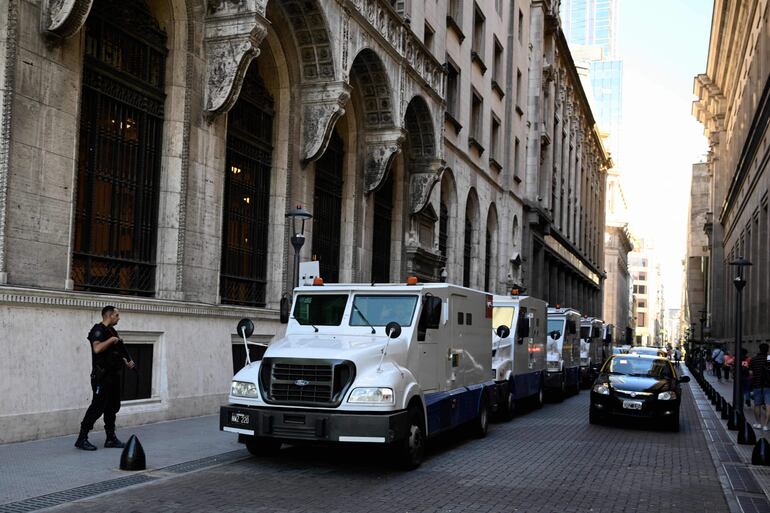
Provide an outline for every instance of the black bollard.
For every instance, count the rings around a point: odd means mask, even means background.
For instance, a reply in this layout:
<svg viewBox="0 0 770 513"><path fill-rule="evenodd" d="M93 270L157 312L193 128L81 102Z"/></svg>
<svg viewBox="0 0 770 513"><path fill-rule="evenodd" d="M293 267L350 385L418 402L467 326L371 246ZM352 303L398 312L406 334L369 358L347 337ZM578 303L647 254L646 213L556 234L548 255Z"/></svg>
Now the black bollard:
<svg viewBox="0 0 770 513"><path fill-rule="evenodd" d="M752 464L755 465L770 466L770 443L764 438L760 438L756 443L752 453Z"/></svg>
<svg viewBox="0 0 770 513"><path fill-rule="evenodd" d="M715 409L717 412L721 412L723 409L724 402L724 398L720 396L718 400L715 403Z"/></svg>
<svg viewBox="0 0 770 513"><path fill-rule="evenodd" d="M144 451L142 446L138 439L135 435L131 435L121 455L120 464L120 469L132 471L142 470L146 470L146 460Z"/></svg>
<svg viewBox="0 0 770 513"><path fill-rule="evenodd" d="M728 430L737 431L741 429L741 422L745 422L742 414L739 410L735 409L733 405L729 405L729 416L727 424Z"/></svg>
<svg viewBox="0 0 770 513"><path fill-rule="evenodd" d="M711 403L715 405L716 403L720 401L721 397L719 393L715 391L712 391L711 399Z"/></svg>
<svg viewBox="0 0 770 513"><path fill-rule="evenodd" d="M730 416L730 409L731 407L729 403L723 398L722 399L722 405L721 414L720 416L722 420L729 420Z"/></svg>
<svg viewBox="0 0 770 513"><path fill-rule="evenodd" d="M748 445L754 445L757 441L755 433L752 427L749 422L744 421L741 428L738 432L737 440L739 444Z"/></svg>

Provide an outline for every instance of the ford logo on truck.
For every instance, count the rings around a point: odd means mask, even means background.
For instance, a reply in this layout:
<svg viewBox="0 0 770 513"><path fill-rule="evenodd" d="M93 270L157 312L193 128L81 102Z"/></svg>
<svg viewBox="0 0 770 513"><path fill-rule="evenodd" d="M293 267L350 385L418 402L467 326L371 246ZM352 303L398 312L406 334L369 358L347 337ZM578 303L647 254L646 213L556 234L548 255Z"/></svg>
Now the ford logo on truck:
<svg viewBox="0 0 770 513"><path fill-rule="evenodd" d="M306 380L300 379L296 380L295 380L294 384L298 386L303 387L310 384L310 382Z"/></svg>

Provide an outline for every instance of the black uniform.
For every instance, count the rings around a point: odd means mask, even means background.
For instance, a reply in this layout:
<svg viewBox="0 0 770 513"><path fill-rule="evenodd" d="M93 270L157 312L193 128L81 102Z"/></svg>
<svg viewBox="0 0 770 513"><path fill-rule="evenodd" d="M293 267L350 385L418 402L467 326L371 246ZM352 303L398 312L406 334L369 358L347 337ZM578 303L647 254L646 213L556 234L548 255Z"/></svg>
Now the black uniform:
<svg viewBox="0 0 770 513"><path fill-rule="evenodd" d="M92 354L92 361L91 384L93 392L92 401L81 423L81 436L89 432L98 418L103 415L107 436L114 435L116 414L120 409L120 380L122 370L125 364L123 358L130 359L122 343L112 344L108 349L96 354L93 349L93 342L107 340L118 335L116 330L99 323L92 327L88 335L88 339Z"/></svg>

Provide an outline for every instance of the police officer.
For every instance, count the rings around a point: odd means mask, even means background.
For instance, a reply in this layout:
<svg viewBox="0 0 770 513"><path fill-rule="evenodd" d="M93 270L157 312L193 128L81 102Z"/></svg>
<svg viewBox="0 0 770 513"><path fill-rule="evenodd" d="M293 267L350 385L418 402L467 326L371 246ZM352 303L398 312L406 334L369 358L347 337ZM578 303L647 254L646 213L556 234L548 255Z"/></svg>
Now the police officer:
<svg viewBox="0 0 770 513"><path fill-rule="evenodd" d="M91 385L93 393L92 401L82 421L79 435L74 446L82 450L93 451L98 448L88 441L88 434L99 417L103 415L106 435L105 448L122 448L126 445L115 436L115 424L116 414L120 408L120 378L123 367L134 368L135 364L124 346L122 341L114 327L120 319L119 311L113 306L105 306L102 310L102 322L95 324L90 331L87 337L91 347L92 361Z"/></svg>

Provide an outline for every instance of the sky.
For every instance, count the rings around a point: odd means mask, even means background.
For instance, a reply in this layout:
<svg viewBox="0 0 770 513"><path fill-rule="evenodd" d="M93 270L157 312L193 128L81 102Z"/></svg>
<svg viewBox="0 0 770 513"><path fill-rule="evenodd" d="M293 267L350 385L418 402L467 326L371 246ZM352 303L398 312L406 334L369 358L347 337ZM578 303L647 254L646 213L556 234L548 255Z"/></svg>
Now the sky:
<svg viewBox="0 0 770 513"><path fill-rule="evenodd" d="M691 115L694 76L705 72L713 4L712 0L619 0L618 55L624 62L621 150L617 163L629 209L630 228L633 234L653 242L662 273L666 308L680 308L683 264L686 252L687 220L692 164L703 161L708 148L702 125Z"/></svg>

